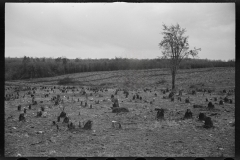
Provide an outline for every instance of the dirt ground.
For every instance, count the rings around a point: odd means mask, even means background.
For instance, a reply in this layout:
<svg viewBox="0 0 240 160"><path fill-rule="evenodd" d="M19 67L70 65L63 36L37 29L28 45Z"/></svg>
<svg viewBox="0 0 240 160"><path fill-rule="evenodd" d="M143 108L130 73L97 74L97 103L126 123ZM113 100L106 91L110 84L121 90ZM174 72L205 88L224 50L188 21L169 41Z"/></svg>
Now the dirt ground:
<svg viewBox="0 0 240 160"><path fill-rule="evenodd" d="M70 89L68 93L62 93L57 89L47 98L43 98L43 94L48 93L44 90L40 90L38 86L58 86L57 82L65 76L28 80L5 82L5 87L12 86L37 86L35 98L38 103L37 105L33 105L31 110L27 109L26 118L26 122L18 122L19 114L23 112L16 109L19 104L26 108L31 103L31 99L30 95L23 96L27 91L20 90L19 94L21 98L9 101L5 101L5 157L12 157L18 156L27 157L40 157L44 156L59 157L148 157L234 157L235 153L235 126L232 125L235 120L235 94L227 96L232 99L233 103L224 103L224 105L219 105L220 97L224 98L227 94L220 92L224 89L228 90L235 88L235 68L208 68L203 69L180 70L176 78L176 84L178 89L184 89L181 103L176 97L174 103L169 99L163 99L163 96L168 96L169 92L164 94L159 90L171 87L171 76L167 70L114 71L112 72L95 72L74 74L67 76L75 80L74 86L80 89L74 93ZM94 122L91 130L86 130L76 127L76 129L69 131L66 124L58 121L59 129L52 125L52 121L57 121L57 117L60 113L63 106L65 106L65 111L72 122L78 127L79 121L83 123L90 119ZM88 107L82 107L79 102L87 100L85 96L79 93L81 87L97 87L108 88L108 91L99 92L95 93L86 89L87 94L93 93L88 98ZM120 107L125 107L129 109L129 112L116 114L111 112L112 103L110 99L112 94L119 99ZM204 113L212 119L214 128L207 129L202 127L204 123L196 118L200 112ZM165 108L165 120L161 121L157 121L155 108ZM64 99L64 103L59 106L55 106L49 99L58 94ZM193 108L194 104L207 106L206 98L213 102L215 109L209 110L206 108ZM36 113L41 106L44 106L47 113L47 117L36 117ZM208 89L212 90L212 94L208 93L199 92L195 95L189 94L196 88ZM182 119L187 109L191 110L194 118L186 120ZM127 99L121 90L115 95L115 92L117 88L130 90ZM119 121L122 127L122 129L112 127L112 121ZM133 100L133 95L137 93L144 99ZM5 90L5 94L10 93L16 94L13 90ZM188 96L190 99L190 104L184 101ZM152 91L144 92L145 87ZM100 104L95 104L96 99L100 101ZM217 101L214 101L214 97L217 97ZM93 108L89 109L91 103Z"/></svg>

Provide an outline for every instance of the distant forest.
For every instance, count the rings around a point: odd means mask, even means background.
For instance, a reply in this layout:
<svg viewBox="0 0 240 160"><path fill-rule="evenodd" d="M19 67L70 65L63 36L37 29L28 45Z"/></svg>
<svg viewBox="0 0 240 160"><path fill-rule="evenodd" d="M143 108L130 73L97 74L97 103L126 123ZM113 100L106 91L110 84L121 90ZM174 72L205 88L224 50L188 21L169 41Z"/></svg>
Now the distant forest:
<svg viewBox="0 0 240 160"><path fill-rule="evenodd" d="M156 69L157 68L168 68L168 60L164 59L129 59L125 58L105 59L68 59L64 57L60 57L55 59L53 58L33 58L24 56L23 58L5 58L5 80L18 80L23 79L38 78L49 77L67 74L75 73L88 72L103 71L126 70ZM186 59L181 62L180 69L206 68L209 67L235 67L235 60L222 61L220 60L196 59Z"/></svg>

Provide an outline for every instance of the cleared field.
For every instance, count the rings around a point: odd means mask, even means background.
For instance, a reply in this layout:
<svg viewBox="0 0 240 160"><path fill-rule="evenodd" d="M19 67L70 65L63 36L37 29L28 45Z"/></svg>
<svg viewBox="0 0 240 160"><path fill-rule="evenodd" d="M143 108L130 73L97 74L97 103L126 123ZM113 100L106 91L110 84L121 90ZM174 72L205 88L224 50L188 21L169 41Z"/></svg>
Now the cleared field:
<svg viewBox="0 0 240 160"><path fill-rule="evenodd" d="M10 86L20 86L19 98L13 100L5 101L5 156L16 156L19 154L25 157L40 156L69 157L90 156L122 157L120 156L161 157L234 157L235 153L235 126L232 125L235 120L235 94L229 94L228 98L232 99L233 103L225 103L219 106L219 99L227 96L222 89L231 90L235 88L235 68L207 68L203 69L180 70L176 78L176 85L178 89L183 89L182 101L178 101L176 97L173 102L169 99L163 99L163 96L168 96L169 92L163 94L160 89L171 88L171 76L168 70L164 69L154 70L140 70L101 72L92 72L37 79L17 81L5 82L5 94L16 94L13 89L6 89ZM57 121L57 116L61 113L61 106L65 106L65 111L72 122L77 126L79 122L83 123L87 120L93 120L93 125L91 130L84 130L77 127L73 130L68 130L67 125L61 122L57 122L59 129L52 125L52 121ZM25 94L30 90L24 90L23 87L38 87L35 91L35 100L39 103L36 105L32 105L32 109L27 109L26 118L26 122L18 122L19 114L23 112L17 110L17 106L27 107L31 102L31 96ZM74 92L69 88L67 93L63 93L58 89L47 92L47 89L40 89L40 86L52 87L54 86L58 87L57 82L65 77L69 77L75 82L68 85L76 87ZM112 109L111 94L118 98L120 107L126 107L130 111L126 113L112 113ZM214 128L206 129L201 126L205 123L197 119L200 112L204 113L212 119ZM165 108L165 120L161 121L157 121L155 108ZM211 110L205 108L193 108L193 104L207 106L206 98L214 104L215 108ZM64 103L59 106L55 105L50 98L59 94ZM88 93L87 107L80 106L81 101L86 102L86 96L79 93L83 86L86 90L87 95ZM36 117L37 112L42 105L47 113L46 117ZM187 109L191 110L193 114L193 119L182 120ZM122 129L112 128L112 121L118 121L122 124ZM121 90L115 96L115 91L118 89L128 89L129 95L127 99ZM192 90L200 90L203 89L212 90L211 94L198 91L196 95L192 95ZM103 93L102 91L94 92L86 88L104 88ZM141 96L143 100L137 99L133 100L133 96L137 94ZM184 101L188 96L190 100L190 104ZM44 97L45 93L50 93L49 97ZM147 87L149 91L144 91ZM216 96L217 101L213 101ZM99 104L94 103L99 100ZM91 103L93 107L90 109Z"/></svg>

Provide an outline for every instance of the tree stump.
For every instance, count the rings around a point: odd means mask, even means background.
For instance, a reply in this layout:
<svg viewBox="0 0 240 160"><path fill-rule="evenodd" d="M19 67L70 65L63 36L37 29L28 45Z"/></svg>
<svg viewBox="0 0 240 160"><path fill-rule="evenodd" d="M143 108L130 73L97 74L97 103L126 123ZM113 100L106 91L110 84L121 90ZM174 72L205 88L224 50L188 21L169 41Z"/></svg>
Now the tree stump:
<svg viewBox="0 0 240 160"><path fill-rule="evenodd" d="M83 129L90 130L91 130L93 122L90 120L88 120L85 124L83 128Z"/></svg>
<svg viewBox="0 0 240 160"><path fill-rule="evenodd" d="M179 96L182 96L182 91L180 89L179 94Z"/></svg>
<svg viewBox="0 0 240 160"><path fill-rule="evenodd" d="M75 126L71 121L69 125L68 123L68 129L70 130L75 129Z"/></svg>
<svg viewBox="0 0 240 160"><path fill-rule="evenodd" d="M61 112L59 117L63 118L66 117L66 113L63 111Z"/></svg>
<svg viewBox="0 0 240 160"><path fill-rule="evenodd" d="M207 116L203 113L199 113L198 119L201 121L205 121L206 117Z"/></svg>
<svg viewBox="0 0 240 160"><path fill-rule="evenodd" d="M37 101L35 101L34 100L33 105L37 105Z"/></svg>
<svg viewBox="0 0 240 160"><path fill-rule="evenodd" d="M114 95L111 95L111 99L114 98Z"/></svg>
<svg viewBox="0 0 240 160"><path fill-rule="evenodd" d="M156 119L159 120L163 120L164 118L164 110L162 109L154 109L157 110L157 114Z"/></svg>
<svg viewBox="0 0 240 160"><path fill-rule="evenodd" d="M213 123L210 117L206 117L205 120L204 126L202 127L206 128L210 128L213 127Z"/></svg>
<svg viewBox="0 0 240 160"><path fill-rule="evenodd" d="M129 112L129 110L127 108L123 107L113 107L112 109L112 113L116 113L125 112Z"/></svg>
<svg viewBox="0 0 240 160"><path fill-rule="evenodd" d="M139 99L139 95L137 93L137 99Z"/></svg>
<svg viewBox="0 0 240 160"><path fill-rule="evenodd" d="M229 101L228 97L225 97L224 100L225 104L226 103Z"/></svg>
<svg viewBox="0 0 240 160"><path fill-rule="evenodd" d="M69 123L69 118L67 117L65 117L63 121L63 123Z"/></svg>
<svg viewBox="0 0 240 160"><path fill-rule="evenodd" d="M122 129L122 127L120 123L121 122L113 121L112 122L112 128L115 128Z"/></svg>
<svg viewBox="0 0 240 160"><path fill-rule="evenodd" d="M223 105L223 101L221 99L219 102L219 105Z"/></svg>
<svg viewBox="0 0 240 160"><path fill-rule="evenodd" d="M200 105L193 105L193 108L204 108L204 106Z"/></svg>
<svg viewBox="0 0 240 160"><path fill-rule="evenodd" d="M18 111L21 111L21 105L18 105L17 109L18 107Z"/></svg>
<svg viewBox="0 0 240 160"><path fill-rule="evenodd" d="M169 96L167 97L172 98L174 96L174 92L170 92Z"/></svg>
<svg viewBox="0 0 240 160"><path fill-rule="evenodd" d="M190 109L186 109L188 110L185 112L184 119L187 119L192 118L192 113Z"/></svg>
<svg viewBox="0 0 240 160"><path fill-rule="evenodd" d="M41 110L37 112L37 117L41 117L42 115L42 111Z"/></svg>
<svg viewBox="0 0 240 160"><path fill-rule="evenodd" d="M114 100L113 98L113 103L114 101L113 105L114 109L115 107L119 107L118 99L116 97Z"/></svg>
<svg viewBox="0 0 240 160"><path fill-rule="evenodd" d="M60 122L60 118L62 117L58 116L57 118L57 122Z"/></svg>
<svg viewBox="0 0 240 160"><path fill-rule="evenodd" d="M24 114L25 113L21 113L19 116L19 121L25 121L26 120Z"/></svg>
<svg viewBox="0 0 240 160"><path fill-rule="evenodd" d="M208 105L208 109L213 109L214 107L214 106L211 101L210 103L209 101Z"/></svg>
<svg viewBox="0 0 240 160"><path fill-rule="evenodd" d="M24 110L25 115L27 110L25 107Z"/></svg>

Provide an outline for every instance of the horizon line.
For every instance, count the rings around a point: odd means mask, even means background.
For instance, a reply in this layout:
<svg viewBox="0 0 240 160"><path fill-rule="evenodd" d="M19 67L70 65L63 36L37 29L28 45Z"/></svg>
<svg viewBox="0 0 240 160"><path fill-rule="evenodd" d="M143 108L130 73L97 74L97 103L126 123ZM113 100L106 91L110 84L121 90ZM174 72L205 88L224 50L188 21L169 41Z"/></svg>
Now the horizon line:
<svg viewBox="0 0 240 160"><path fill-rule="evenodd" d="M68 58L64 56L60 56L55 58L56 57L34 57L26 56L27 57L35 59L39 58L40 59L44 58L47 59L53 59L62 58L66 58L70 60L76 60L74 59L85 60L95 60L108 59L112 60L110 59L128 59L143 60L161 60L160 56L158 59L158 57L154 58L131 58L123 57L107 58L83 58L79 57L73 58ZM214 59L202 58L198 58L192 57L194 58L183 58L185 59L206 60L214 60L212 61L216 60L227 61L233 60L236 61L236 58L231 58L227 60L223 59ZM9 57L5 57L5 59L10 58L18 58L20 59L25 57L25 56L19 57L15 57L7 56Z"/></svg>

